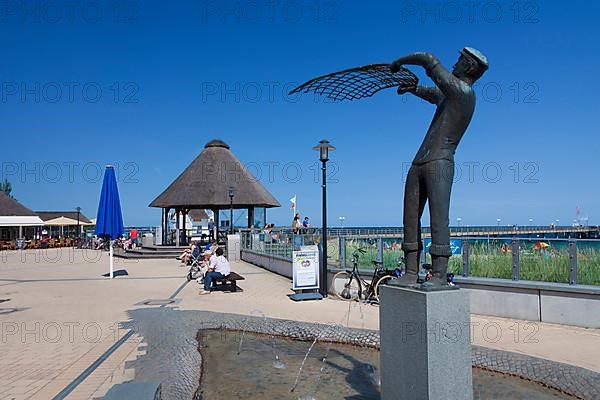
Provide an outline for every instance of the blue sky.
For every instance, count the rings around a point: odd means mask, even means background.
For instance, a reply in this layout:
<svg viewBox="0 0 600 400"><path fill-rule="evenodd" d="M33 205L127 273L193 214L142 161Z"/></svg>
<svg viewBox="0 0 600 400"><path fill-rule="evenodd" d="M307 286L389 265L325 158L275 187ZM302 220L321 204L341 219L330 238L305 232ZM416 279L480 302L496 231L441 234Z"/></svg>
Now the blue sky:
<svg viewBox="0 0 600 400"><path fill-rule="evenodd" d="M158 225L161 213L146 206L196 157L211 138L224 139L284 206L269 213L271 223L290 224L289 198L297 193L300 211L318 221L320 213L320 185L315 179L317 154L310 148L325 137L338 148L331 158L335 171L329 186L329 212L331 225L343 214L347 225L401 225L404 176L436 109L417 98L402 99L392 89L365 100L335 104L308 96L290 99L284 93L295 84L325 73L369 63L388 62L411 51L432 51L450 68L465 44L479 48L490 58L490 69L477 86L478 104L473 120L455 156L461 173L452 191L451 224L461 217L463 224L525 224L532 218L535 224L572 223L576 207L595 224L600 223L600 190L597 184L599 138L596 120L599 110L597 72L600 67L596 21L600 6L593 2L426 2L310 1L258 2L212 1L76 2L71 6L55 2L2 2L0 10L0 99L1 175L13 183L15 197L35 210L68 210L80 205L88 216L94 218L101 186L100 168L108 163L117 165L126 225ZM430 84L421 70L412 68L425 84Z"/></svg>

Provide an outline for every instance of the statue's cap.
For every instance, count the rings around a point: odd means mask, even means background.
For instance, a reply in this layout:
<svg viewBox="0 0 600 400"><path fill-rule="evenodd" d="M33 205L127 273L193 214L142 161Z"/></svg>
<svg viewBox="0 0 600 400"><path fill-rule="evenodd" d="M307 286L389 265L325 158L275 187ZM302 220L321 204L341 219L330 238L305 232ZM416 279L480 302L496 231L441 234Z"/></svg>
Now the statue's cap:
<svg viewBox="0 0 600 400"><path fill-rule="evenodd" d="M478 50L474 48L470 47L465 47L459 52L462 54L466 56L468 56L476 60L479 64L483 66L487 69L489 66L488 60L486 56Z"/></svg>

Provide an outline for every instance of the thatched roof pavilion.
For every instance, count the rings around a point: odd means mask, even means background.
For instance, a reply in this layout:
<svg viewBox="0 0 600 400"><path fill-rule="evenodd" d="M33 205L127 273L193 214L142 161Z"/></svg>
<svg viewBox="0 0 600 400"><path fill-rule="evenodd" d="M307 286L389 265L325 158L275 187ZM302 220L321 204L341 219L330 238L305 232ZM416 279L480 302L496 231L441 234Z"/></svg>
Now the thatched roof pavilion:
<svg viewBox="0 0 600 400"><path fill-rule="evenodd" d="M204 149L196 159L151 203L150 207L163 208L163 244L166 240L167 216L170 209L175 209L176 213L186 214L193 209L212 209L217 220L219 210L232 208L237 209L248 209L248 227L254 222L254 207L266 208L279 207L280 204L267 190L244 166L231 151L229 146L221 140L213 140L206 144ZM234 197L230 198L230 187L234 192ZM182 240L177 243L186 242L185 233ZM218 229L218 219L214 225Z"/></svg>

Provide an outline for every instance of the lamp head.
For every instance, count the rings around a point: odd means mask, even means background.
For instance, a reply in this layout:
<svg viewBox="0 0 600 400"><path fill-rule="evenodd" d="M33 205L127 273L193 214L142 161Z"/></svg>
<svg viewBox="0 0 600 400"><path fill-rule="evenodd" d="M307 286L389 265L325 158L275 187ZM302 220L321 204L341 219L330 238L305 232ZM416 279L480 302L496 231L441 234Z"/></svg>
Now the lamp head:
<svg viewBox="0 0 600 400"><path fill-rule="evenodd" d="M329 161L329 151L337 150L336 149L336 148L330 144L331 143L327 140L321 140L317 146L313 147L313 150L319 151L320 157L320 161L325 162Z"/></svg>

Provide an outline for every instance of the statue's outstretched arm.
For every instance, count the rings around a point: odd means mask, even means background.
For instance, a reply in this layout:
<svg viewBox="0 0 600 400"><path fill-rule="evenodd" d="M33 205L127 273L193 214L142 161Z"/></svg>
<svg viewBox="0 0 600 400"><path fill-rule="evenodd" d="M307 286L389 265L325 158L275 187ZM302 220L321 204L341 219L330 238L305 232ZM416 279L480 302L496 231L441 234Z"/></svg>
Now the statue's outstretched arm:
<svg viewBox="0 0 600 400"><path fill-rule="evenodd" d="M436 87L414 86L402 86L398 88L397 92L400 96L406 93L411 93L416 96L422 99L427 101L432 104L438 105L444 100L444 96L440 89Z"/></svg>
<svg viewBox="0 0 600 400"><path fill-rule="evenodd" d="M456 90L460 80L453 75L440 63L439 59L432 54L427 52L416 52L400 58L393 62L391 68L392 72L396 72L404 65L417 65L423 67L426 71L427 75L433 80L436 85L446 97L451 96Z"/></svg>

